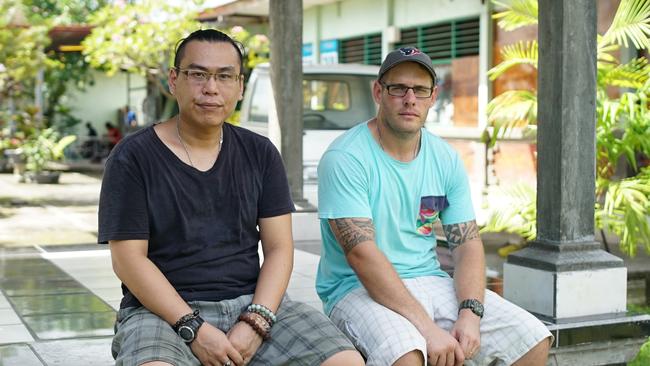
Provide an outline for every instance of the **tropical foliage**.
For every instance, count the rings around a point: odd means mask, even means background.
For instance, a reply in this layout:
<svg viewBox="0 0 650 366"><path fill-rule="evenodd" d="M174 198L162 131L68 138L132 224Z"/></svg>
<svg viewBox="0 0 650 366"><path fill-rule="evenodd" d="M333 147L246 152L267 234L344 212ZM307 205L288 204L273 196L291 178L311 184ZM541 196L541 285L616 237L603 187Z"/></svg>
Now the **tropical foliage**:
<svg viewBox="0 0 650 366"><path fill-rule="evenodd" d="M650 157L650 67L647 58L641 57L625 62L620 62L619 53L620 48L630 46L647 52L650 48L650 2L643 0L621 0L611 26L597 41L597 120L596 129L597 167L595 220L598 228L605 229L619 236L621 249L633 257L642 243L650 254L650 168L641 169L637 164L639 157ZM535 91L525 90L510 90L496 97L488 105L488 128L485 134L489 146L493 146L499 138L509 134L514 129L526 129L534 132L537 124L537 97ZM535 191L516 187L505 194L516 206L492 215L483 231L506 231L518 233L529 240L535 237ZM524 26L537 24L537 0L492 1L505 10L495 15L503 29L512 30ZM535 40L504 47L502 54L503 62L489 71L492 80L501 76L513 66L525 64L537 68L538 45ZM626 160L633 172L631 177L619 178L616 173L618 164L622 159ZM620 92L611 94L611 88L626 88Z"/></svg>
<svg viewBox="0 0 650 366"><path fill-rule="evenodd" d="M195 20L196 12L181 4L173 5L153 0L147 0L140 2L127 4L122 2L116 2L101 9L90 17L88 22L94 26L90 35L83 40L84 52L87 59L93 67L103 69L109 76L121 71L140 74L159 87L160 92L171 98L164 83L170 67L170 57L178 40L186 36L192 31L200 28L200 24Z"/></svg>
<svg viewBox="0 0 650 366"><path fill-rule="evenodd" d="M33 92L34 80L38 71L45 67L46 63L45 47L50 43L47 34L48 28L44 25L27 25L25 17L25 8L19 0L0 1L0 98L4 100L14 100L18 102L20 98Z"/></svg>
<svg viewBox="0 0 650 366"><path fill-rule="evenodd" d="M50 125L60 121L59 128L75 124L79 121L72 117L70 108L63 103L62 97L70 87L82 89L92 81L88 65L78 53L63 53L53 49L46 49L50 43L48 32L55 26L83 23L86 16L104 4L105 0L88 1L76 0L57 1L51 0L9 0L0 3L0 102L9 113L0 118L0 129L10 120L15 124L19 114L33 108L35 84L38 75L42 70L43 82L41 89L44 102L40 113L45 124Z"/></svg>
<svg viewBox="0 0 650 366"><path fill-rule="evenodd" d="M62 159L64 155L64 149L77 139L74 135L61 136L57 131L52 128L48 128L39 131L24 142L21 147L22 153L26 158L26 170L38 173L44 171L47 167L48 163Z"/></svg>
<svg viewBox="0 0 650 366"><path fill-rule="evenodd" d="M179 1L176 5L153 0L130 3L116 2L103 8L91 16L89 21L94 27L91 33L83 42L85 57L93 67L102 69L109 75L122 71L139 74L147 78L149 86L156 86L148 89L149 96L164 95L167 100L163 103L169 108L169 101L173 101L173 97L169 92L167 86L167 76L173 62L173 56L178 40L198 29L210 27L195 20L202 1L196 0L193 7ZM244 45L246 57L243 64L249 69L261 62L268 62L269 40L265 35L253 34L238 26L225 31ZM158 119L162 116L152 116L152 118Z"/></svg>

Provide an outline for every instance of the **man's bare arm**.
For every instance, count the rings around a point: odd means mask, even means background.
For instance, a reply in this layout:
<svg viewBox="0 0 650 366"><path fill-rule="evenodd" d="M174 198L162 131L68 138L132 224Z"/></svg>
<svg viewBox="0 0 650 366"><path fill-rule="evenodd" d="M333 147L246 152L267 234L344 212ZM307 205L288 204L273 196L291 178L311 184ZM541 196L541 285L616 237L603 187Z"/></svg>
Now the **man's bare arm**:
<svg viewBox="0 0 650 366"><path fill-rule="evenodd" d="M469 299L474 298L483 301L485 285L485 262L483 245L479 235L477 223L473 220L465 222L447 225L443 225L443 229L447 238L452 254L454 261L454 277L457 296L459 300Z"/></svg>
<svg viewBox="0 0 650 366"><path fill-rule="evenodd" d="M443 225L443 229L447 239L449 246L452 251L457 247L468 241L473 239L480 238L479 235L478 228L475 221L473 220L471 221L447 225Z"/></svg>
<svg viewBox="0 0 650 366"><path fill-rule="evenodd" d="M398 313L410 321L426 339L429 359L443 355L450 358L456 351L456 360L462 363L462 356L456 340L446 331L435 324L421 305L412 295L405 286L387 257L380 251L375 242L375 229L371 219L364 218L343 218L339 219L330 219L329 224L337 240L345 252L347 261L355 272L373 300Z"/></svg>
<svg viewBox="0 0 650 366"><path fill-rule="evenodd" d="M148 244L147 240L125 240L123 241L110 241L110 247L113 269L117 276L129 289L142 304L152 312L158 315L170 324L174 324L180 317L193 311L180 296L167 279L147 256Z"/></svg>
<svg viewBox="0 0 650 366"><path fill-rule="evenodd" d="M330 220L330 225L339 243L342 247L346 255L360 243L368 241L374 242L375 238L375 230L371 220L364 218L343 218L341 219Z"/></svg>
<svg viewBox="0 0 650 366"><path fill-rule="evenodd" d="M147 256L148 244L147 240L123 240L109 242L114 272L117 276L146 308L166 321L170 324L174 324L180 317L193 311L182 298L160 270ZM206 322L200 327L196 338L191 345L192 351L203 364L210 364L215 361L229 358L238 365L243 363L242 357L229 341L223 332Z"/></svg>
<svg viewBox="0 0 650 366"><path fill-rule="evenodd" d="M478 232L477 223L473 220L465 222L443 226L454 261L454 283L457 298L459 302L468 299L476 299L484 303L485 287L485 262L483 245ZM472 357L480 346L480 318L469 309L464 309L459 312L458 319L451 332L459 342L466 357Z"/></svg>

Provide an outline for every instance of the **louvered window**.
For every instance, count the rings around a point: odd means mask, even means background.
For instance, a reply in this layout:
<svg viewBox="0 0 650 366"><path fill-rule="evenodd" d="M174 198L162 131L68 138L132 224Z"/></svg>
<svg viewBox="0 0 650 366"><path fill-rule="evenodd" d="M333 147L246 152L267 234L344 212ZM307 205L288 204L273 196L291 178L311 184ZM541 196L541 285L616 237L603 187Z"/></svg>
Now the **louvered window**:
<svg viewBox="0 0 650 366"><path fill-rule="evenodd" d="M372 64L377 65L381 64L382 59L381 50L381 34L379 33L359 37L344 39L340 40L340 50L339 54L341 63L351 63Z"/></svg>
<svg viewBox="0 0 650 366"><path fill-rule="evenodd" d="M429 55L435 63L446 62L452 59L472 55L478 55L479 51L479 18L470 18L472 19L456 20L449 22L404 29L401 32L401 41L396 44L396 48L404 46L416 46Z"/></svg>

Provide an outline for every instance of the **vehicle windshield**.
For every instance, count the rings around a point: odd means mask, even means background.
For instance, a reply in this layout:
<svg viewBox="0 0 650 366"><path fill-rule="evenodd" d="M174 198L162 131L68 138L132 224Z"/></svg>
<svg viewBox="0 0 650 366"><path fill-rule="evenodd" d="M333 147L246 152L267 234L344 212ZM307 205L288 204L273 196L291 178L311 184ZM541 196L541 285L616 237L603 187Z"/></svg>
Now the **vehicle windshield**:
<svg viewBox="0 0 650 366"><path fill-rule="evenodd" d="M370 119L375 113L375 105L371 93L372 83L376 77L372 76L352 75L306 75L303 81L303 116L305 129L347 129L359 123Z"/></svg>
<svg viewBox="0 0 650 366"><path fill-rule="evenodd" d="M375 103L372 98L372 84L375 78L373 75L309 74L303 78L303 112L304 130L344 130L372 118L376 111ZM271 86L270 79L268 76L257 83L253 99L251 101L251 120L259 122L268 122L269 104L271 100Z"/></svg>

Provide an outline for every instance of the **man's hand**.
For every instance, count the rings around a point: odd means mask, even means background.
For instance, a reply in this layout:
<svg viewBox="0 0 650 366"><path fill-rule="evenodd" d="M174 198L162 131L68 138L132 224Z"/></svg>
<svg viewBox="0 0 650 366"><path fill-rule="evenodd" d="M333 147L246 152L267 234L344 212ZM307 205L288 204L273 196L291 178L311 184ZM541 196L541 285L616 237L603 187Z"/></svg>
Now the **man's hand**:
<svg viewBox="0 0 650 366"><path fill-rule="evenodd" d="M241 354L233 345L225 334L220 330L206 322L200 328L196 338L191 344L191 349L194 354L200 361L202 365L209 366L221 366L230 361L232 365L244 365L244 360Z"/></svg>
<svg viewBox="0 0 650 366"><path fill-rule="evenodd" d="M465 358L458 342L452 335L441 328L434 323L431 326L423 335L427 343L427 360L429 365L434 366L461 366Z"/></svg>
<svg viewBox="0 0 650 366"><path fill-rule="evenodd" d="M244 322L240 321L231 328L227 335L231 343L243 358L244 362L243 364L248 364L262 343L263 340L251 326Z"/></svg>
<svg viewBox="0 0 650 366"><path fill-rule="evenodd" d="M480 318L469 309L464 309L460 311L459 316L451 331L451 335L458 341L466 359L470 359L476 355L480 347Z"/></svg>

